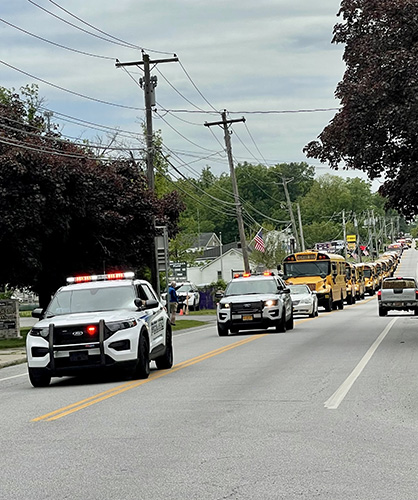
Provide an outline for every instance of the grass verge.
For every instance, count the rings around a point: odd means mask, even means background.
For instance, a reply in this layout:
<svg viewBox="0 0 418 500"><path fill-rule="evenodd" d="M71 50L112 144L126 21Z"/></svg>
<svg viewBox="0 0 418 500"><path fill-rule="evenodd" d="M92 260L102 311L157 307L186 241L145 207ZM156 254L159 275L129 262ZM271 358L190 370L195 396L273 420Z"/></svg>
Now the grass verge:
<svg viewBox="0 0 418 500"><path fill-rule="evenodd" d="M180 319L182 320L177 319L176 325L172 327L172 331L177 331L202 326L207 324L207 322L195 320L187 319Z"/></svg>
<svg viewBox="0 0 418 500"><path fill-rule="evenodd" d="M203 310L195 311L189 311L189 314L187 314L191 316L196 315L198 316L203 315L216 315L216 309L211 310L207 309L201 309Z"/></svg>
<svg viewBox="0 0 418 500"><path fill-rule="evenodd" d="M9 349L25 347L26 337L30 329L31 328L21 328L20 331L22 338L0 339L0 349Z"/></svg>

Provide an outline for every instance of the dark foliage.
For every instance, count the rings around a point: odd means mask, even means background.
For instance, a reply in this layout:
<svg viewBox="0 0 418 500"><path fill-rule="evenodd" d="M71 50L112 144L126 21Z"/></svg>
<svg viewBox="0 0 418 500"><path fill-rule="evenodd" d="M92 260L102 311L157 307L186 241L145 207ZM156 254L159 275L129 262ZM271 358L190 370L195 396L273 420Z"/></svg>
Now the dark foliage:
<svg viewBox="0 0 418 500"><path fill-rule="evenodd" d="M328 163L333 169L344 168L358 169L367 173L370 179L381 177L385 180L379 192L388 198L388 205L396 209L410 220L418 211L418 151L417 146L418 130L418 2L414 0L342 0L339 14L343 21L335 26L333 43L345 43L344 61L348 67L336 91L336 97L340 99L342 108L319 136L319 140L310 143L304 148L307 155Z"/></svg>
<svg viewBox="0 0 418 500"><path fill-rule="evenodd" d="M27 111L17 94L0 101L0 242L2 265L0 269L0 283L16 286L28 286L38 293L43 306L54 291L65 282L65 277L78 273L98 273L120 269L144 270L150 259L150 242L153 235L152 218L153 214L169 225L171 235L175 234L181 206L175 192L157 201L147 188L146 179L134 161L118 160L103 162L94 158L88 148L61 139L56 133L45 133L42 118L34 116L30 120Z"/></svg>

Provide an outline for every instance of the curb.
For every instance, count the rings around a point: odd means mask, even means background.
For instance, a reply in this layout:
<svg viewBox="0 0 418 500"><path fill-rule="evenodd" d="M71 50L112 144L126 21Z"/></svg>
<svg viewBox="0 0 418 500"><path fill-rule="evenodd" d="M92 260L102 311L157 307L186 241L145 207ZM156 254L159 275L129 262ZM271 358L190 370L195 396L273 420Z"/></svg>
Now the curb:
<svg viewBox="0 0 418 500"><path fill-rule="evenodd" d="M27 360L26 356L21 358L9 361L0 362L0 369L3 368L16 365L22 364L27 362Z"/></svg>

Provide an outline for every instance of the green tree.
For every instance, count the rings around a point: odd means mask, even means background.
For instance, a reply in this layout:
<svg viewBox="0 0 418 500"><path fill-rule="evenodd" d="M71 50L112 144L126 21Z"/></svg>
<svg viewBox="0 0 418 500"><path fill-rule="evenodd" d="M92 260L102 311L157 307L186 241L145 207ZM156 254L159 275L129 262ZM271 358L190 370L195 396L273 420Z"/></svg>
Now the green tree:
<svg viewBox="0 0 418 500"><path fill-rule="evenodd" d="M414 0L342 0L339 14L343 21L335 25L333 43L345 44L344 59L347 68L342 81L338 84L335 95L341 102L341 108L330 123L319 136L319 140L310 142L305 148L306 155L328 163L334 169L343 168L358 169L368 173L370 180L383 176L384 180L379 192L387 198L388 204L410 219L418 212L418 179L416 172L418 165L418 151L416 147L418 136L418 81L416 77L418 70L418 43L417 39L418 3Z"/></svg>

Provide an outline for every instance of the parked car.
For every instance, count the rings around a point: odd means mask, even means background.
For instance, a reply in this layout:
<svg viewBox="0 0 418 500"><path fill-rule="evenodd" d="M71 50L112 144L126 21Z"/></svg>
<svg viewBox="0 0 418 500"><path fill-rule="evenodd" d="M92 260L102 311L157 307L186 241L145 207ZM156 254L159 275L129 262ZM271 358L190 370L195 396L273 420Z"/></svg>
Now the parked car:
<svg viewBox="0 0 418 500"><path fill-rule="evenodd" d="M293 310L294 314L304 314L308 315L312 317L318 316L318 299L316 293L310 289L308 285L304 284L299 284L295 285L288 285L293 305Z"/></svg>
<svg viewBox="0 0 418 500"><path fill-rule="evenodd" d="M176 283L176 290L179 300L179 310L187 305L189 310L196 311L200 310L200 293L197 287L194 283L190 282L185 282L181 283ZM163 292L161 295L161 301L164 306L166 306L167 298L167 293Z"/></svg>
<svg viewBox="0 0 418 500"><path fill-rule="evenodd" d="M184 306L188 306L189 310L198 311L200 307L200 294L195 284L190 282L185 282L177 284L176 291L179 298L179 303L180 307Z"/></svg>

